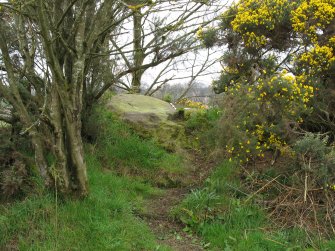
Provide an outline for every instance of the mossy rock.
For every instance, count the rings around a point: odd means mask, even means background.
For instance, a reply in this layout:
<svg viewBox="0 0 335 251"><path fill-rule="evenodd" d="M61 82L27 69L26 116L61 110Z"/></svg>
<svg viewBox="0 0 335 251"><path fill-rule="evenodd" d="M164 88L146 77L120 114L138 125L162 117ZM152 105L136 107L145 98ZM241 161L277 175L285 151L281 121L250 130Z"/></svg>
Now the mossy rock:
<svg viewBox="0 0 335 251"><path fill-rule="evenodd" d="M176 151L176 149L181 143L185 141L184 126L176 122L169 119L175 113L175 109L168 103L162 100L152 97L135 94L122 94L111 97L106 106L121 117L120 118L126 122L138 133L145 138L153 138L166 149L170 151Z"/></svg>

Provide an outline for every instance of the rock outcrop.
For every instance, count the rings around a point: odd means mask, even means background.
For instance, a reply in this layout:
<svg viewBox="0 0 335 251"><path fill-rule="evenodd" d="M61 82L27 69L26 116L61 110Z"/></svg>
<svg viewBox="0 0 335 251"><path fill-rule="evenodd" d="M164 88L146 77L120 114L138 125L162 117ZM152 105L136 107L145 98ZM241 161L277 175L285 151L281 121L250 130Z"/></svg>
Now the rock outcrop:
<svg viewBox="0 0 335 251"><path fill-rule="evenodd" d="M170 151L175 151L176 149L184 139L184 127L176 122L171 120L170 119L175 112L175 109L168 103L159 99L147 96L136 94L122 94L111 97L107 104L107 107L120 116L121 119L126 122L143 137L148 138L153 138L166 149Z"/></svg>

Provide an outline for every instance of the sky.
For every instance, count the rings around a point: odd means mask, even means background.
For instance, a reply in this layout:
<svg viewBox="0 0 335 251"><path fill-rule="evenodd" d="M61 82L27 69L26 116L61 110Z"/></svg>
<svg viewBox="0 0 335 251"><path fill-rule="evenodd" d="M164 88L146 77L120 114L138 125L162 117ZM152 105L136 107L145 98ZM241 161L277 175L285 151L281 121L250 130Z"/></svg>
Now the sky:
<svg viewBox="0 0 335 251"><path fill-rule="evenodd" d="M196 53L191 52L186 55L187 60L183 63L179 63L175 69L165 76L166 79L174 75L176 79L169 82L171 84L188 83L190 79L186 77L190 75L190 67L194 62L195 58L198 65L194 70L196 73L202 66L202 62L207 58L207 54L210 54L209 61L208 59L210 65L213 61L217 61L213 65L207 68L203 71L202 76L199 76L196 81L201 83L204 85L210 85L214 79L217 79L221 70L221 66L219 60L223 53L225 47L218 47L216 46L208 50L204 48L195 52ZM203 17L196 18L191 22L196 25L200 23L204 20L209 20L215 15L219 15L226 9L222 6L228 6L234 1L230 0L222 0L218 2L222 5L220 10ZM142 80L146 84L151 83L156 76L158 71L159 72L164 68L166 64L163 64L156 67L152 68L145 72ZM169 11L167 11L159 14L162 16L167 15L171 20L177 17L178 13ZM215 9L218 7L213 7L208 10L209 13Z"/></svg>
<svg viewBox="0 0 335 251"><path fill-rule="evenodd" d="M208 50L204 48L194 53L192 52L182 56L183 62L179 62L164 75L162 77L162 81L165 79L170 79L173 75L175 79L168 82L171 84L182 84L187 83L190 81L191 65L195 63L198 65L192 69L197 73L203 65L202 62L206 60L208 54L210 54L208 61L210 66L205 68L200 76L195 80L205 85L210 85L214 79L218 78L221 67L219 60L223 53L224 48L214 47ZM179 13L178 11L182 12L188 6L181 7L177 5L178 1L169 1L172 5L171 5L170 11L168 7L165 11L159 12L159 17L162 18L166 17L169 20L177 19ZM158 73L165 67L167 63L165 63L147 70L144 74L142 80L143 84L150 85L157 76ZM190 23L196 26L204 20L208 20L221 13L225 9L212 13L213 10L209 7L208 12L210 14L195 18ZM130 22L123 27L126 32L123 38L124 42L131 41L132 37L131 32L132 28ZM223 6L229 5L233 0L220 0L219 4ZM174 2L180 10L172 8ZM0 0L0 3L6 3L6 0Z"/></svg>

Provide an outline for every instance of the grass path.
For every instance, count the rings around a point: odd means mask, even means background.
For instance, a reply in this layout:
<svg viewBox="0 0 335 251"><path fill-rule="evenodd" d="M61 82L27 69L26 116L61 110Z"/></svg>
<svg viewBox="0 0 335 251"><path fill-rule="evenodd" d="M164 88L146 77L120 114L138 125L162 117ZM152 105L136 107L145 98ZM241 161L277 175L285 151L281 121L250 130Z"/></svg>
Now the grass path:
<svg viewBox="0 0 335 251"><path fill-rule="evenodd" d="M145 219L157 238L157 242L161 245L168 246L173 250L180 251L186 251L190 250L199 251L204 250L201 245L201 241L198 237L194 235L190 235L183 231L184 226L180 223L176 221L171 217L169 215L170 210L181 201L188 192L188 189L184 188L170 188L166 189L164 195L151 199L148 203L149 210L144 216Z"/></svg>
<svg viewBox="0 0 335 251"><path fill-rule="evenodd" d="M153 197L147 201L147 208L145 212L140 215L147 223L155 235L158 243L163 246L167 246L171 248L171 250L182 251L199 251L204 250L202 241L198 236L184 231L185 226L180 222L175 220L170 214L171 210L183 200L191 191L191 190L202 186L202 182L207 176L213 164L207 161L196 153L188 153L189 157L189 163L187 169L181 178L182 182L181 184L175 187L167 188L163 188L163 193L161 195Z"/></svg>

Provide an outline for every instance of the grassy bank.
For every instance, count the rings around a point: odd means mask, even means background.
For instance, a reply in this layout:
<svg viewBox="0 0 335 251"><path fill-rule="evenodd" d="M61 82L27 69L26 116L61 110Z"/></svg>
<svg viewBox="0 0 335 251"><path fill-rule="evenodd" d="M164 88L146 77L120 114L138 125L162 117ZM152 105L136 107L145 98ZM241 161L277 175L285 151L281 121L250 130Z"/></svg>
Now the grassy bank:
<svg viewBox="0 0 335 251"><path fill-rule="evenodd" d="M106 168L123 175L130 175L136 177L142 181L161 186L168 186L177 181L179 177L178 175L185 171L182 158L175 154L169 154L153 140L148 139L144 140L130 129L129 126L117 119L113 113L99 106L88 122L89 131L95 140L93 146L96 155Z"/></svg>
<svg viewBox="0 0 335 251"><path fill-rule="evenodd" d="M4 248L17 247L21 250L133 250L136 246L145 249L153 249L155 245L154 238L147 226L133 215L133 210L141 203L142 199L155 192L151 187L127 178L122 178L110 173L103 173L97 159L93 156L88 156L88 162L91 192L89 197L81 201L68 201L56 203L56 196L48 193L42 196L27 198L8 207L1 205L0 212L0 247Z"/></svg>
<svg viewBox="0 0 335 251"><path fill-rule="evenodd" d="M149 140L142 140L124 124L116 119L109 111L99 110L92 118L97 131L96 138L90 144L86 143L86 158L90 188L90 196L83 200L63 200L54 193L45 192L35 196L30 196L21 201L10 204L0 205L0 250L136 250L166 250L165 248L157 245L153 234L145 223L136 214L141 208L145 199L161 192L151 185L154 184L168 182L166 177L172 177L182 171L182 165L179 157L167 153L153 142Z"/></svg>
<svg viewBox="0 0 335 251"><path fill-rule="evenodd" d="M183 202L173 210L172 214L187 225L184 231L195 231L202 237L210 250L232 250L236 251L255 250L269 250L273 251L290 250L335 250L335 241L324 241L317 238L317 236L310 236L303 231L296 228L279 230L267 217L263 209L250 200L250 195L246 194L239 177L239 167L233 162L225 161L219 166L207 180L203 188L194 191L186 197Z"/></svg>
<svg viewBox="0 0 335 251"><path fill-rule="evenodd" d="M187 172L187 168L182 157L167 152L151 140L143 140L110 112L99 107L87 123L87 141L85 145L85 153L91 194L84 200L61 199L57 193L44 191L24 198L14 203L0 205L0 250L153 250L171 250L157 243L157 237L140 215L147 211L148 199L164 192L156 187L178 187L180 181L183 186L188 183L182 180L183 172ZM191 191L171 212L174 218L184 223L184 231L191 235L195 233L202 238L201 245L208 250L232 250L236 251L257 250L269 250L273 251L290 250L335 250L335 241L325 241L298 228L280 229L270 220L264 208L256 204L251 192L245 187L251 177L241 177L240 166L233 161L223 161L202 184L196 184L200 187ZM205 115L201 114L193 120L195 125L191 131L191 136L197 136L198 125L204 126L206 130L212 126L200 123Z"/></svg>

